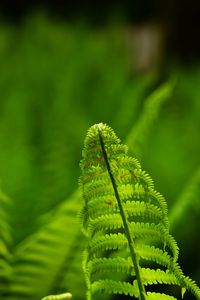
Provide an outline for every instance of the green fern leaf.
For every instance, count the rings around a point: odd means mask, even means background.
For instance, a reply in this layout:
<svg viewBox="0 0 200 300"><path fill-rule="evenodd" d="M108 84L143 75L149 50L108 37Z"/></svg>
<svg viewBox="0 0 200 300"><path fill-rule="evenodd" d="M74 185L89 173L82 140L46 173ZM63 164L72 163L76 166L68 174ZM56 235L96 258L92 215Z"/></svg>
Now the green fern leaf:
<svg viewBox="0 0 200 300"><path fill-rule="evenodd" d="M135 159L128 156L126 146L122 145L112 129L103 123L91 126L86 137L83 152L83 158L81 162L82 175L80 182L82 189L84 204L81 215L83 231L88 238L88 245L84 253L83 266L87 287L87 300L91 299L99 293L110 294L120 294L133 296L142 300L155 299L171 300L176 298L163 292L154 293L146 292L146 286L154 284L178 285L182 289L190 290L200 300L200 290L194 282L184 275L177 262L178 256L178 247L176 242L169 232L167 204L163 196L155 190L153 182L149 175L142 170L139 162ZM129 281L124 280L127 274Z"/></svg>
<svg viewBox="0 0 200 300"><path fill-rule="evenodd" d="M80 234L77 219L77 211L80 206L80 192L74 194L68 199L61 204L51 216L43 217L43 226L36 232L16 247L13 255L13 259L12 263L13 267L13 273L11 278L9 295L6 299L11 300L40 299L45 295L55 292L54 285L59 293L65 290L70 290L76 299L82 299L82 290L84 290L84 279L82 276L78 276L77 280L72 282L68 275L72 270L72 261L74 264L74 249L78 249L80 238ZM81 257L78 257L79 269L74 273L76 274L81 272ZM79 289L75 288L78 283ZM80 241L84 241L82 236ZM65 273L66 273L65 278L63 278Z"/></svg>
<svg viewBox="0 0 200 300"><path fill-rule="evenodd" d="M145 299L150 300L175 300L177 299L172 296L167 295L165 294L157 293L153 293L147 292L147 298Z"/></svg>
<svg viewBox="0 0 200 300"><path fill-rule="evenodd" d="M183 190L179 196L176 200L174 205L172 207L169 215L170 221L170 227L174 229L181 220L183 217L186 210L192 206L194 206L195 210L199 207L197 202L197 204L198 205L194 205L197 201L198 197L195 195L199 195L200 179L200 167L199 165L194 174L187 184L186 185Z"/></svg>
<svg viewBox="0 0 200 300"><path fill-rule="evenodd" d="M174 77L172 80L163 84L158 88L151 94L149 96L146 100L145 103L143 110L137 122L133 127L130 132L126 140L126 142L129 147L131 152L138 157L140 157L142 152L142 147L143 147L148 136L152 129L153 125L158 117L163 104L165 103L165 101L171 97L174 87L175 82Z"/></svg>

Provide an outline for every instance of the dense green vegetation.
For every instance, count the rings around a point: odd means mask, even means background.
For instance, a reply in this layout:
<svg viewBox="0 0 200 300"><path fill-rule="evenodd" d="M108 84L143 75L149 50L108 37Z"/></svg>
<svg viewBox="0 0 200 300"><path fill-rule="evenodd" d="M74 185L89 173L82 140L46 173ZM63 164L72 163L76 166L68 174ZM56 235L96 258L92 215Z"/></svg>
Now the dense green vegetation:
<svg viewBox="0 0 200 300"><path fill-rule="evenodd" d="M18 300L28 299L37 300L49 294L64 293L70 291L75 299L84 299L85 287L81 269L82 253L85 241L77 221L77 213L80 209L82 202L78 188L79 164L85 134L89 126L100 121L108 123L129 146L131 154L139 158L144 169L153 176L156 188L167 198L171 223L171 230L181 249L179 261L185 273L200 283L200 247L198 242L200 221L200 205L199 201L200 189L199 157L200 149L199 131L200 127L200 89L199 85L200 65L186 69L172 64L169 77L175 79L165 79L167 83L159 88L162 74L138 74L130 64L130 52L127 48L125 37L126 28L117 25L104 29L92 29L83 24L74 25L56 24L40 16L31 19L20 27L0 25L0 62L1 66L0 81L1 98L0 103L0 178L2 191L0 197L0 293L1 299Z"/></svg>

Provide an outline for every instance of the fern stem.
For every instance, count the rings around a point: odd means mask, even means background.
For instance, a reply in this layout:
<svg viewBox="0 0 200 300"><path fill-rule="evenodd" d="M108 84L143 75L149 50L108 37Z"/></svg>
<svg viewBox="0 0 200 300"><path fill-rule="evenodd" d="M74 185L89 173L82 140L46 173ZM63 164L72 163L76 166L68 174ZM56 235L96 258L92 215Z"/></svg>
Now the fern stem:
<svg viewBox="0 0 200 300"><path fill-rule="evenodd" d="M140 265L139 267L137 256L134 247L134 241L132 240L130 231L123 207L121 201L119 193L118 194L117 184L113 175L112 172L109 162L104 144L103 138L101 134L101 130L97 124L99 139L103 156L105 161L108 173L112 184L116 199L118 204L124 227L125 234L127 238L129 246L131 258L135 269L135 272L138 284L139 292L139 299L141 300L145 300L146 298L146 294L144 286L142 280L140 272Z"/></svg>

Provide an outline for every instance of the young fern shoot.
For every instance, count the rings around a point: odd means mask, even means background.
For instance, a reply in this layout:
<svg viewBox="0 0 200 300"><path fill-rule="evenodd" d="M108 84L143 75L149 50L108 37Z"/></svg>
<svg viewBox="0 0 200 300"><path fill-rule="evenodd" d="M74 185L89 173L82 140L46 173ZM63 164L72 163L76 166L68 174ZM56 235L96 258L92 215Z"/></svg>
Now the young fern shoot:
<svg viewBox="0 0 200 300"><path fill-rule="evenodd" d="M149 285L175 285L180 287L180 296L186 290L190 291L196 298L200 300L200 290L190 278L184 276L177 262L178 256L178 247L175 240L169 233L167 205L163 196L155 190L153 182L149 175L141 169L140 163L134 158L127 156L127 147L121 143L111 128L105 124L99 123L90 128L86 137L83 152L83 157L80 164L82 171L81 182L84 204L81 214L82 225L83 231L88 238L88 246L84 253L83 267L87 286L87 300L95 299L95 294L117 294L128 295L141 300L174 300L176 296L169 294L161 287L160 291L149 291Z"/></svg>

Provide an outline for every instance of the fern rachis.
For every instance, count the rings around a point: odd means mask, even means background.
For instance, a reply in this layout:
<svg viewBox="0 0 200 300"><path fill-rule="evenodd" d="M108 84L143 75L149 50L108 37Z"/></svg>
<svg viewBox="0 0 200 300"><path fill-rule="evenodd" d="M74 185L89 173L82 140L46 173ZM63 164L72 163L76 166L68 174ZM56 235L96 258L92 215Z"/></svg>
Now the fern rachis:
<svg viewBox="0 0 200 300"><path fill-rule="evenodd" d="M182 290L190 290L200 300L200 291L196 284L183 274L177 262L178 256L178 248L175 240L169 233L167 206L164 197L155 191L153 182L149 175L142 171L139 162L127 155L127 147L122 145L111 128L101 123L90 127L85 142L81 164L82 172L81 182L85 204L81 213L84 232L89 238L88 246L85 252L83 264L87 287L87 300L97 293L121 294L133 296L141 300L150 299L177 299L172 296L163 293L147 292L147 286L154 284L178 285ZM126 275L132 278L131 282L126 282Z"/></svg>

